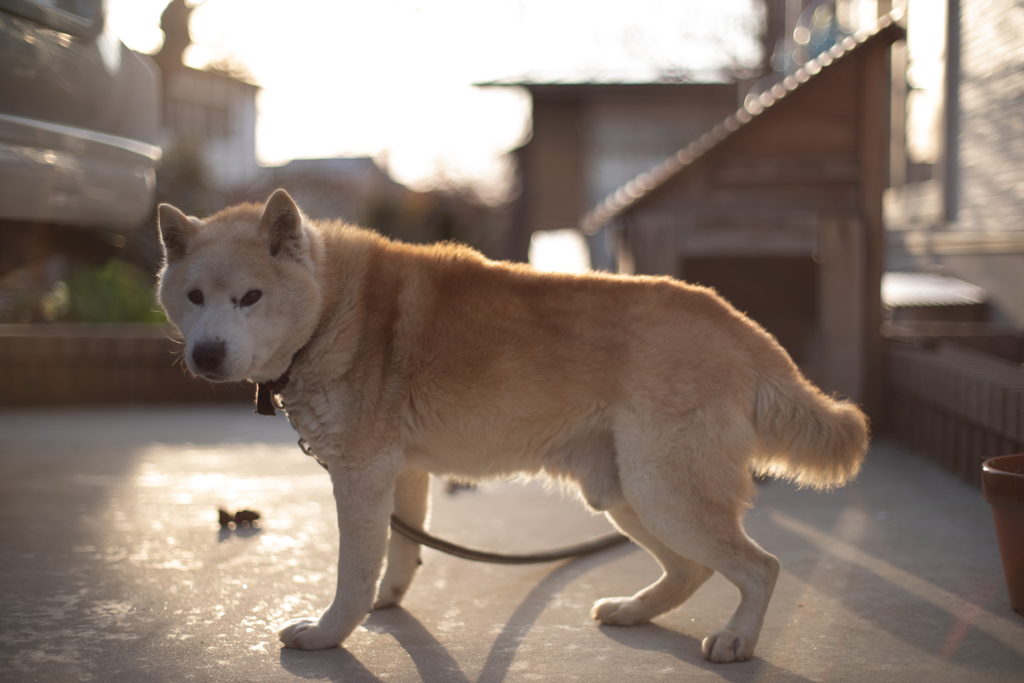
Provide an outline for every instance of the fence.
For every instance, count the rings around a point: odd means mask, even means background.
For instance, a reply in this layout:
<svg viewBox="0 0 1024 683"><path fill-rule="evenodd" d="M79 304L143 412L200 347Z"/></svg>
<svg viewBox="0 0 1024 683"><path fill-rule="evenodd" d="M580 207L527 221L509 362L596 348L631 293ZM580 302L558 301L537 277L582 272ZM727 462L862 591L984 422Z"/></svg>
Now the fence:
<svg viewBox="0 0 1024 683"><path fill-rule="evenodd" d="M1006 359L1017 362L1024 362L1024 330L1010 324L936 321L902 321L883 324L882 333L885 338L928 348L936 348L941 342L951 342Z"/></svg>
<svg viewBox="0 0 1024 683"><path fill-rule="evenodd" d="M0 405L7 406L132 403L165 403L252 400L254 393L253 385L242 383L212 383L192 377L180 357L182 346L172 327L160 325L0 325Z"/></svg>
<svg viewBox="0 0 1024 683"><path fill-rule="evenodd" d="M981 463L987 458L1011 453L1024 452L1024 369L1021 364L948 341L940 341L931 349L890 342L887 351L891 427L895 436L911 448L927 456L975 486L980 486Z"/></svg>

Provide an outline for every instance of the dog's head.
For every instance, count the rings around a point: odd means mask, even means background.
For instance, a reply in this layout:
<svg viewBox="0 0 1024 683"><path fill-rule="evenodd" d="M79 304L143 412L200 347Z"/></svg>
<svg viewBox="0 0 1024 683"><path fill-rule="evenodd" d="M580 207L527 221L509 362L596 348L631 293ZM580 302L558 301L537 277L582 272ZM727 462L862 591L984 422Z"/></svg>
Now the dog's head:
<svg viewBox="0 0 1024 683"><path fill-rule="evenodd" d="M285 190L277 190L263 207L247 204L226 209L204 220L188 216L166 203L158 207L158 222L166 262L159 274L158 297L168 317L185 337L185 360L192 374L214 381L256 380L265 381L278 378L287 368L293 355L312 335L320 313L320 292L316 282L313 252L315 233Z"/></svg>

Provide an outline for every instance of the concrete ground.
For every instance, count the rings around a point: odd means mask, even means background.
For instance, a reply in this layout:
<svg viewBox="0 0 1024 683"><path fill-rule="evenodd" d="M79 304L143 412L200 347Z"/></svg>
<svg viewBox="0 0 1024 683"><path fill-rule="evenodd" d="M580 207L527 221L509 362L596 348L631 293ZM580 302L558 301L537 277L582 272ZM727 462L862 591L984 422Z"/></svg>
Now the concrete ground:
<svg viewBox="0 0 1024 683"><path fill-rule="evenodd" d="M636 546L624 546L587 558L547 565L512 567L476 564L425 550L424 565L402 608L374 613L341 649L308 653L280 648L274 626L294 616L318 613L333 598L337 537L328 475L299 451L286 420L256 417L247 406L181 408L0 411L0 680L5 681L533 681L1024 681L1024 619L1010 610L989 511L979 492L888 442L877 442L858 482L830 495L798 490L778 482L766 483L746 522L749 534L782 561L783 570L752 661L716 666L700 659L700 640L725 622L739 594L717 574L686 605L646 626L600 627L589 618L590 603L601 597L630 594L659 576L655 562ZM436 483L432 527L436 533L475 546L507 551L550 548L597 535L610 529L602 517L591 516L577 502L537 483L494 484L449 495ZM265 517L259 531L221 532L216 507L256 509Z"/></svg>

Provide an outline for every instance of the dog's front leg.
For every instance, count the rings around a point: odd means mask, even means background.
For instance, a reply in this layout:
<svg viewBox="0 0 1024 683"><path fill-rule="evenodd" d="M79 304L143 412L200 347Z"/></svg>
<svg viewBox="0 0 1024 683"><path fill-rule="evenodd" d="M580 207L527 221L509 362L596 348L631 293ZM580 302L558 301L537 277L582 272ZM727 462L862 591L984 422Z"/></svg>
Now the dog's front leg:
<svg viewBox="0 0 1024 683"><path fill-rule="evenodd" d="M363 621L371 610L379 581L386 551L390 516L393 510L395 474L381 472L382 467L356 467L343 462L331 462L330 468L337 508L340 539L336 595L331 605L320 617L301 618L290 621L279 631L279 637L286 647L308 650L324 649L337 646Z"/></svg>

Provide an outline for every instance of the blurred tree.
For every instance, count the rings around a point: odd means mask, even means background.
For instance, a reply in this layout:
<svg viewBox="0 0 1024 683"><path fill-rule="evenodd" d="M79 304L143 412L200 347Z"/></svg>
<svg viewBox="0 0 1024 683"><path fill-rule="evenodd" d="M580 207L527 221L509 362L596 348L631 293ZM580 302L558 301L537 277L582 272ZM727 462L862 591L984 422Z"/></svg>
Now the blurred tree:
<svg viewBox="0 0 1024 683"><path fill-rule="evenodd" d="M164 41L159 51L152 56L162 71L167 72L168 68L174 68L182 64L182 57L184 52L192 42L189 25L191 14L199 3L190 3L185 0L172 0L161 13L160 28L164 34Z"/></svg>

